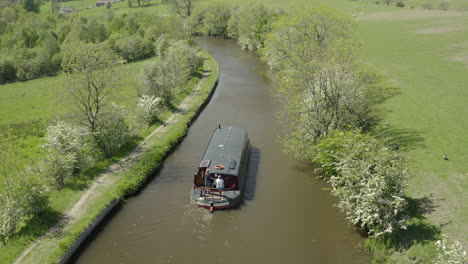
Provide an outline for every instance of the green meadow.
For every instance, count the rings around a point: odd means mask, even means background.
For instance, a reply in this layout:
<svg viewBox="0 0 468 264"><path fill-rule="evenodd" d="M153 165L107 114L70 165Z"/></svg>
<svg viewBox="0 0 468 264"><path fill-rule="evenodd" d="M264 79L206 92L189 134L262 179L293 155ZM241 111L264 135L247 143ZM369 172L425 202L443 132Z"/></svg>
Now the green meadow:
<svg viewBox="0 0 468 264"><path fill-rule="evenodd" d="M47 124L57 116L64 118L69 118L75 109L71 106L70 101L66 100L66 84L61 76L43 78L24 82L19 82L2 85L0 87L0 129L13 129L18 138L21 147L18 159L22 160L22 164L30 164L35 162L39 158L45 155L45 150L40 147L44 142L43 139ZM113 96L112 100L118 104L131 108L137 101L137 94L135 86L138 82L138 76L146 60L119 66L124 74L123 84Z"/></svg>

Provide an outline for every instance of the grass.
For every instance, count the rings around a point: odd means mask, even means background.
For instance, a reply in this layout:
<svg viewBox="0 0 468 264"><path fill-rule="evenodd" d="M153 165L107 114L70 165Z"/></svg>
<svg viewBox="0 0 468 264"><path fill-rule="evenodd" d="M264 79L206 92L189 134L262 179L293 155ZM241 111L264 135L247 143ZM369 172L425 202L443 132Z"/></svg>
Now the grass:
<svg viewBox="0 0 468 264"><path fill-rule="evenodd" d="M0 86L0 92L2 95L0 98L0 130L4 130L10 128L14 131L19 139L19 143L21 147L19 153L20 165L27 165L33 163L45 155L45 149L39 147L45 143L43 139L48 122L52 121L57 115L67 118L74 110L69 101L63 99L65 92L65 83L61 76L43 78L24 82L17 82ZM141 61L120 66L121 71L125 73L124 85L116 92L112 100L121 105L131 108L137 101L137 94L134 86L137 82L137 77L142 67L148 61Z"/></svg>
<svg viewBox="0 0 468 264"><path fill-rule="evenodd" d="M116 175L116 183L102 188L99 195L87 205L85 216L69 226L65 227L65 232L59 236L52 236L45 239L30 253L23 259L23 263L56 263L76 238L107 205L118 196L124 194L128 195L139 189L149 176L159 167L168 151L185 135L186 123L195 112L210 92L217 77L217 64L208 54L204 53L205 59L205 67L213 70L212 74L201 84L199 96L195 98L186 114L177 121L176 125L164 134L153 138L146 145L148 151L134 167L130 172ZM65 211L78 201L92 180L110 165L131 151L131 146L116 157L101 162L92 168L86 171L79 177L70 182L58 192L54 193L50 199L50 207L40 215L32 219L8 245L0 248L0 263L10 263L34 240L55 224ZM179 103L191 92L201 79L201 70L198 75L189 82L187 91L178 95L175 104ZM147 170L142 173L137 173L143 165ZM168 117L171 113L166 113L164 119ZM135 186L134 190L127 186ZM135 178L135 175L140 175L140 178Z"/></svg>

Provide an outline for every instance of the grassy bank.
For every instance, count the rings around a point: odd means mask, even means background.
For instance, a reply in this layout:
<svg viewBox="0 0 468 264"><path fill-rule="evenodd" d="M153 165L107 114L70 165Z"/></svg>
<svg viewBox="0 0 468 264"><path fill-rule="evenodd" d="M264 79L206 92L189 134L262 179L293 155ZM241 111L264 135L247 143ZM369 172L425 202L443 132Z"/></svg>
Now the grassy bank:
<svg viewBox="0 0 468 264"><path fill-rule="evenodd" d="M205 58L204 67L190 83L188 91L192 91L198 84L204 71L210 71L211 75L203 80L200 86L200 92L191 103L188 112L177 120L176 124L163 134L157 134L145 144L146 153L129 172L111 175L114 184L100 187L99 192L85 208L84 216L76 221L71 225L63 227L63 231L58 236L47 236L23 259L22 263L55 263L88 225L109 203L117 197L129 195L140 188L145 181L158 169L167 153L183 138L187 129L187 123L197 110L200 105L208 96L217 78L217 63L206 53L202 53ZM5 247L0 247L0 263L10 263L35 239L55 224L66 211L83 195L92 179L110 165L126 154L128 151L117 157L105 161L88 171L82 174L80 178L70 183L63 189L51 197L51 205L49 209L35 219L21 231L20 235L15 238ZM178 96L177 101L182 101L190 92L186 92ZM170 114L166 112L166 119ZM148 134L150 129L143 133Z"/></svg>

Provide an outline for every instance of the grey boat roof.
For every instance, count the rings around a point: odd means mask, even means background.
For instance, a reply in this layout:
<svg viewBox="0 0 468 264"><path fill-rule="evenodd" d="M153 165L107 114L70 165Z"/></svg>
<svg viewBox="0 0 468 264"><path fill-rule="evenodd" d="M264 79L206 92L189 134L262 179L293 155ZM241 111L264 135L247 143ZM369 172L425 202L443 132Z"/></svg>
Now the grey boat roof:
<svg viewBox="0 0 468 264"><path fill-rule="evenodd" d="M206 161L210 159L209 167L210 173L217 173L238 176L239 174L239 167L245 145L248 140L247 136L247 132L245 128L233 126L222 126L216 128L206 149L199 167L206 167ZM216 168L217 164L223 166L223 169Z"/></svg>

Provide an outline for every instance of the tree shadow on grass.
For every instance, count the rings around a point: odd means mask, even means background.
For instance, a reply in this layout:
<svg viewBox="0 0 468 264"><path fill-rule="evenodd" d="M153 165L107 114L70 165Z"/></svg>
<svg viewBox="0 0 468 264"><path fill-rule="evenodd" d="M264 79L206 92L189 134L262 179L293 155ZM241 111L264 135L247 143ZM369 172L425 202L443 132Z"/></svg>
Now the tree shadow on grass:
<svg viewBox="0 0 468 264"><path fill-rule="evenodd" d="M436 226L432 224L427 220L426 215L435 211L436 207L433 203L431 197L416 198L406 197L408 204L408 214L410 218L406 224L406 229L402 229L394 233L391 238L394 247L407 250L414 245L419 244L423 245L437 240L440 238L442 226Z"/></svg>
<svg viewBox="0 0 468 264"><path fill-rule="evenodd" d="M61 213L49 207L48 207L36 215L31 218L20 230L15 237L27 237L31 239L37 238L42 235L52 227L57 224L57 222L61 219L62 215Z"/></svg>
<svg viewBox="0 0 468 264"><path fill-rule="evenodd" d="M425 147L424 142L424 138L421 132L415 130L404 128L396 128L389 126L378 126L373 128L371 132L373 136L382 141L386 145L399 148L403 150L410 150L415 149L421 147Z"/></svg>

